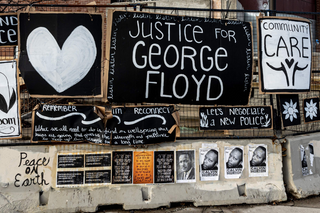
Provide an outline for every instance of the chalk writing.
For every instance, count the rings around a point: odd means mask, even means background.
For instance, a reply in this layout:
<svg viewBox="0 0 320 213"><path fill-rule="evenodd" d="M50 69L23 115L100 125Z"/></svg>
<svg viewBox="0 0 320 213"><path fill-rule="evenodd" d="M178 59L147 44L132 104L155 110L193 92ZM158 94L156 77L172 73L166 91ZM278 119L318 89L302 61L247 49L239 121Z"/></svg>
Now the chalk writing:
<svg viewBox="0 0 320 213"><path fill-rule="evenodd" d="M226 27L228 21L224 21L204 18L165 15L157 14L115 11L113 15L113 21L110 38L110 51L108 95L109 101L122 102L131 102L182 103L199 104L204 103L247 104L249 92L251 87L252 67L252 37L250 24L245 22L232 22ZM238 82L231 85L228 80L231 73ZM120 57L130 59L129 63L121 63ZM251 82L243 84L244 81Z"/></svg>
<svg viewBox="0 0 320 213"><path fill-rule="evenodd" d="M1 15L0 18L0 46L12 45L16 45L18 44L17 39L17 30L18 20L16 15Z"/></svg>
<svg viewBox="0 0 320 213"><path fill-rule="evenodd" d="M47 105L43 105L38 109L34 111L33 134L32 141L63 141L67 142L76 141L88 141L94 143L109 143L109 141L105 140L104 127L103 121L95 112L96 107L92 106L77 106Z"/></svg>
<svg viewBox="0 0 320 213"><path fill-rule="evenodd" d="M113 118L107 122L107 127L105 131L106 137L110 136L113 145L135 145L152 143L156 143L175 140L175 129L170 135L169 131L172 126L176 123L174 119L171 114L173 111L173 106L152 106L148 107L118 107L113 109Z"/></svg>
<svg viewBox="0 0 320 213"><path fill-rule="evenodd" d="M239 129L262 128L272 128L272 112L270 106L256 106L252 107L203 107L199 109L200 115L200 129L204 130L209 129Z"/></svg>

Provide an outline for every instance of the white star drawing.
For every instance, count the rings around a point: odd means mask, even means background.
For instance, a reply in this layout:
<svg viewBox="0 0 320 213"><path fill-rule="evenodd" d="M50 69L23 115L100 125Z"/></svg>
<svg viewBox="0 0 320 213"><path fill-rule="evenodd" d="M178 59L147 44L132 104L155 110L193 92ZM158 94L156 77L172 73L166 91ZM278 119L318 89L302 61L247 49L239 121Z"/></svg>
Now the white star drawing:
<svg viewBox="0 0 320 213"><path fill-rule="evenodd" d="M316 105L318 103L313 103L313 102L312 98L309 103L307 101L306 103L306 107L304 109L306 112L306 118L310 116L310 119L313 120L313 117L317 117L317 109L318 109Z"/></svg>
<svg viewBox="0 0 320 213"><path fill-rule="evenodd" d="M283 103L284 110L285 109L282 113L286 115L285 118L286 119L290 118L291 123L292 122L294 117L296 120L297 118L297 117L296 113L300 112L295 108L297 107L297 103L294 103L294 105L291 98L290 100L290 104L287 102L286 101L284 105Z"/></svg>

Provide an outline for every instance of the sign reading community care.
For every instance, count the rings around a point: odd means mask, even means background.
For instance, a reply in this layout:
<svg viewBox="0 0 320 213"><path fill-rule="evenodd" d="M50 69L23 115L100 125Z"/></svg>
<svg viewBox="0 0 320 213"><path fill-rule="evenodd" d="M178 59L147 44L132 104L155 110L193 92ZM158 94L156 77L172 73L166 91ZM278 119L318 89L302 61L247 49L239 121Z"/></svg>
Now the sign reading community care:
<svg viewBox="0 0 320 213"><path fill-rule="evenodd" d="M270 17L272 18L257 18L258 28L259 46L260 88L262 92L269 93L292 93L306 92L310 91L312 48L310 22L306 19Z"/></svg>
<svg viewBox="0 0 320 213"><path fill-rule="evenodd" d="M109 11L108 24L108 40L107 56L109 60L108 73L108 88L107 99L111 102L135 102L202 104L217 104L246 105L248 101L251 88L252 70L252 31L251 24L247 22L219 20L204 18L175 16L159 14L117 11Z"/></svg>

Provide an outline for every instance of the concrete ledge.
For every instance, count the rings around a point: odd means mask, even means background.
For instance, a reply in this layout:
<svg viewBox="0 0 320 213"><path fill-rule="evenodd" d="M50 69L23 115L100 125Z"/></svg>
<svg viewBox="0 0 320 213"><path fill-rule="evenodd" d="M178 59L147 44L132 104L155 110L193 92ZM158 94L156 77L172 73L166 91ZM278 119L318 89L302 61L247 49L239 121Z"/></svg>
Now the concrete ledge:
<svg viewBox="0 0 320 213"><path fill-rule="evenodd" d="M287 143L284 144L284 147L288 150L284 153L287 155L283 157L284 171L284 182L286 183L286 187L287 191L297 198L303 198L307 197L311 195L318 195L320 192L320 179L319 175L320 171L320 133L313 133L315 134L310 134L291 137L287 137ZM304 172L302 167L303 155L304 150L307 166L304 166ZM314 152L313 157L312 155L309 144L313 144L313 148Z"/></svg>
<svg viewBox="0 0 320 213"><path fill-rule="evenodd" d="M286 201L286 195L282 175L281 146L272 144L272 140L266 139L259 140L187 140L154 145L150 145L146 148L114 147L92 145L90 144L47 146L0 147L0 159L5 171L0 174L0 212L10 212L14 211L27 212L74 212L78 211L95 212L98 206L120 204L125 209L147 209L168 206L174 202L193 202L195 206L222 205L246 203L250 204L257 203L268 203L274 201ZM151 184L117 184L89 186L83 186L72 188L56 188L57 153L86 153L118 151L151 151L195 149L196 156L195 160L196 170L196 181L191 183ZM204 144L216 144L220 151L219 159L220 165L220 174L218 180L210 181L201 181L199 175L199 149ZM268 176L260 177L249 177L248 144L266 144L268 149L268 165L269 169ZM224 157L223 152L225 146L236 146L234 145L244 146L244 169L239 179L225 179L224 174ZM43 174L43 179L48 185L31 184L30 186L21 186L23 179L34 178L36 174L28 172L25 162L27 157L23 159L22 163L19 167L21 156L25 157L25 152L28 156L29 164L34 159L51 160L46 166L38 166L38 174ZM20 178L18 183L16 179L16 174L21 174Z"/></svg>

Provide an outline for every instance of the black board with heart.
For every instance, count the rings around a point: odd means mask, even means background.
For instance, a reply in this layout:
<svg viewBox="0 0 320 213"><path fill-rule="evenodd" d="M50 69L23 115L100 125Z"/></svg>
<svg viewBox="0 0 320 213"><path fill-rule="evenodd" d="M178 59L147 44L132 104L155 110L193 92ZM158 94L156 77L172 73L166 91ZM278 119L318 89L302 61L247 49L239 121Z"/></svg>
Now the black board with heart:
<svg viewBox="0 0 320 213"><path fill-rule="evenodd" d="M83 14L79 13L75 14L61 13L20 13L18 17L19 21L19 45L20 49L19 62L19 67L29 92L32 96L37 97L55 96L72 97L94 96L98 97L102 97L102 68L101 70L102 57L103 19L101 14Z"/></svg>
<svg viewBox="0 0 320 213"><path fill-rule="evenodd" d="M259 56L259 73L260 92L265 93L285 94L286 93L300 93L310 91L311 79L312 42L310 21L306 19L286 17L257 17L258 40Z"/></svg>

